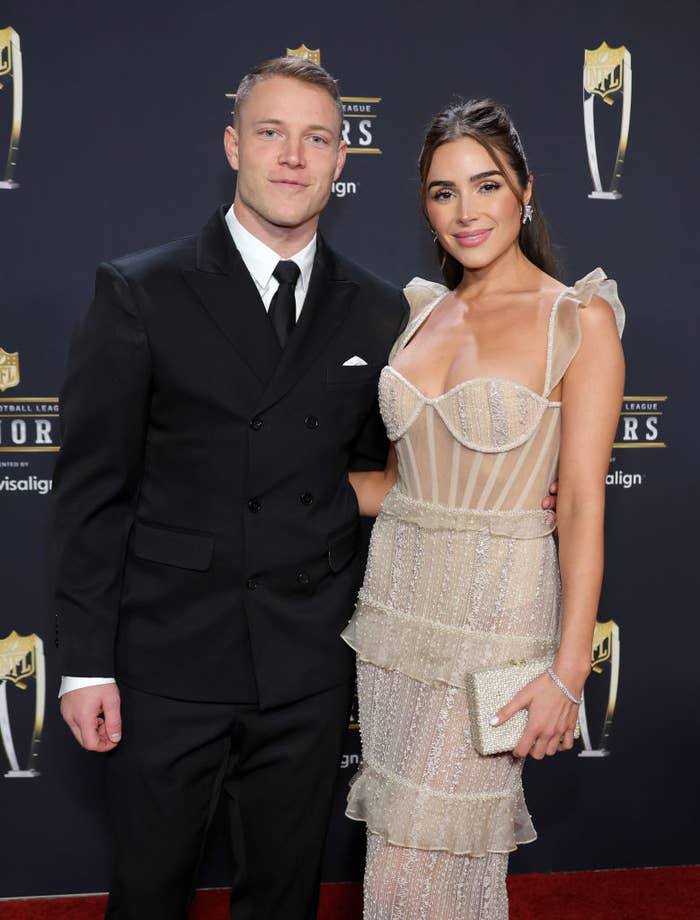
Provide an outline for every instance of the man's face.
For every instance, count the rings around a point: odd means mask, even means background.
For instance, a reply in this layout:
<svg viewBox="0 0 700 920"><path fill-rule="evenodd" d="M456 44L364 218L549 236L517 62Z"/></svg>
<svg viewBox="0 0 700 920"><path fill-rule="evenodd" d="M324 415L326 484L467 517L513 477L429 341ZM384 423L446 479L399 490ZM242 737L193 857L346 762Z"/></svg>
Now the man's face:
<svg viewBox="0 0 700 920"><path fill-rule="evenodd" d="M327 90L292 78L275 76L263 79L254 86L238 113L236 127L226 129L225 144L228 161L238 173L235 203L237 215L248 229L261 235L278 235L283 228L315 232L319 214L329 199L332 183L339 175L345 162L346 146L340 139L340 119L336 105Z"/></svg>

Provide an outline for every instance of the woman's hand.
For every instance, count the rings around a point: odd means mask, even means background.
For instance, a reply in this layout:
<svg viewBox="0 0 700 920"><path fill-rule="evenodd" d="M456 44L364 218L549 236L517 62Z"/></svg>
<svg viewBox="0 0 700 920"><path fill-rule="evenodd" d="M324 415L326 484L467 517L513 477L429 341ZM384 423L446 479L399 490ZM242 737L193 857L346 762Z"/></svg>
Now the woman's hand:
<svg viewBox="0 0 700 920"><path fill-rule="evenodd" d="M578 706L570 702L548 674L544 673L529 683L507 704L496 713L498 724L505 722L521 709L528 709L528 720L526 730L513 751L515 757L525 757L529 755L538 760L572 748L574 741L574 731L578 715ZM580 686L564 685L580 698L584 681L580 681Z"/></svg>

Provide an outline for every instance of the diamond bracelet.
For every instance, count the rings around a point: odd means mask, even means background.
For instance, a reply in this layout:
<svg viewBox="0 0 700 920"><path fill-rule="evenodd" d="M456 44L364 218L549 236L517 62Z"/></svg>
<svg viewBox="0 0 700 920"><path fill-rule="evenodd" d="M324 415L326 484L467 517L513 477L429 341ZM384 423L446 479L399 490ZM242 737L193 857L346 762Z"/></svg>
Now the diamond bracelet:
<svg viewBox="0 0 700 920"><path fill-rule="evenodd" d="M547 669L547 673L557 686L572 703L579 706L583 704L583 696L579 699L574 696L556 674L551 666Z"/></svg>

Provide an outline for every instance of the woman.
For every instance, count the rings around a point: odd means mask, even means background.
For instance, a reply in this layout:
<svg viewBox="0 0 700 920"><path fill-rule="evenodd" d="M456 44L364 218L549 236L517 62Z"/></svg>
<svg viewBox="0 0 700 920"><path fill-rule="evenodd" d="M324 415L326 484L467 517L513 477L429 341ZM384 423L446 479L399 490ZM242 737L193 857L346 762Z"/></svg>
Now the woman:
<svg viewBox="0 0 700 920"><path fill-rule="evenodd" d="M555 280L553 257L520 140L505 110L488 100L453 106L436 117L428 132L420 159L422 207L434 233L446 287L416 279L405 288L412 316L380 378L380 407L395 452L384 473L351 475L362 514L377 515L364 585L344 638L357 652L363 763L349 794L348 815L368 824L365 920L396 918L507 918L507 852L536 838L522 795L521 770L526 755L539 759L571 748L583 686L590 669L590 651L602 576L604 483L623 392L622 308L614 285L599 268L569 288ZM464 675L473 669L540 657L552 659L552 671L533 680L496 716L502 722L524 707L529 712L526 730L512 753L483 757L472 747ZM553 543L553 513L540 509L540 497L558 470L558 557Z"/></svg>

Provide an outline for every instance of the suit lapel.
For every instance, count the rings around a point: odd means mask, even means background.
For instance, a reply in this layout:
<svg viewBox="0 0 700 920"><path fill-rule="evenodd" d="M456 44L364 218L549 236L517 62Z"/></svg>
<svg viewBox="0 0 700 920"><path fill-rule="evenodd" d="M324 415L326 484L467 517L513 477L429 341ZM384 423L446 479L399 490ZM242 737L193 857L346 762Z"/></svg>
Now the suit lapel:
<svg viewBox="0 0 700 920"><path fill-rule="evenodd" d="M273 376L263 394L257 411L263 411L276 402L300 379L311 364L321 353L346 317L348 309L357 290L357 284L336 276L335 261L331 252L319 235L316 254L308 291L299 320L282 354Z"/></svg>
<svg viewBox="0 0 700 920"><path fill-rule="evenodd" d="M263 385L269 382L280 360L280 347L256 286L232 241L224 216L226 210L222 207L204 228L198 240L196 270L183 270L185 279L213 320L244 362Z"/></svg>

